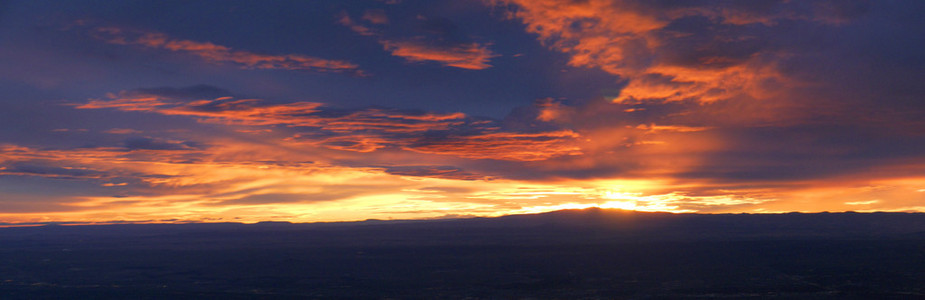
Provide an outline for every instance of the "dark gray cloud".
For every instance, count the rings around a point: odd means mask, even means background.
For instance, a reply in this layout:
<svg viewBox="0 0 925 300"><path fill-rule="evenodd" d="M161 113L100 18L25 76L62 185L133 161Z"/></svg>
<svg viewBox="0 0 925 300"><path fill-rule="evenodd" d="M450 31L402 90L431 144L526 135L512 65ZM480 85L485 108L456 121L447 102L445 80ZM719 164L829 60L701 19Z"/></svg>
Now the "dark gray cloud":
<svg viewBox="0 0 925 300"><path fill-rule="evenodd" d="M457 167L449 166L391 166L389 167L384 167L386 172L390 174L406 176L427 177L451 179L464 180L476 180L487 179L486 176L473 173L467 172Z"/></svg>
<svg viewBox="0 0 925 300"><path fill-rule="evenodd" d="M108 172L88 168L55 166L54 163L37 161L13 161L0 164L0 175L35 176L48 177L66 179L100 179L111 176Z"/></svg>
<svg viewBox="0 0 925 300"><path fill-rule="evenodd" d="M144 137L136 137L127 139L123 142L123 146L128 150L196 150L201 149L204 147L196 142L188 141L174 141L156 138Z"/></svg>

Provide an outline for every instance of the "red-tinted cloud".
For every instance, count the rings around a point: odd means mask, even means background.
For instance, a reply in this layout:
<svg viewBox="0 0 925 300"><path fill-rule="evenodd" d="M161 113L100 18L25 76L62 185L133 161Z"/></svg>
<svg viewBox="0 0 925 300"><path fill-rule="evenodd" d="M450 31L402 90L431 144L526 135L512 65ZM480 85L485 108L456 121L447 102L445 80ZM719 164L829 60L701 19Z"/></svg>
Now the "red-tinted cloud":
<svg viewBox="0 0 925 300"><path fill-rule="evenodd" d="M309 144L339 150L361 152L371 152L388 147L423 153L446 155L472 159L487 159L521 161L538 161L555 157L580 154L581 150L576 141L581 135L571 130L559 130L525 133L502 130L494 121L473 119L462 113L440 113L409 111L378 108L347 110L338 110L325 107L320 103L300 102L281 104L272 104L256 99L236 99L232 97L221 97L210 100L190 100L158 94L154 92L125 91L118 94L109 95L107 99L95 99L83 104L74 104L79 109L97 109L110 108L126 111L143 111L167 115L192 117L201 122L245 126L284 126L294 133L288 140L304 144Z"/></svg>
<svg viewBox="0 0 925 300"><path fill-rule="evenodd" d="M800 84L782 73L779 62L791 54L778 47L769 47L761 36L749 30L757 26L775 26L779 20L801 20L827 22L830 10L822 9L803 11L784 1L780 2L703 5L692 3L667 4L658 2L623 0L560 1L499 0L491 3L511 6L511 16L525 23L528 32L536 34L540 40L551 48L570 55L569 64L573 66L597 68L625 79L628 84L613 101L620 102L696 100L705 103L726 100L768 99L785 94L787 89Z"/></svg>
<svg viewBox="0 0 925 300"><path fill-rule="evenodd" d="M489 63L492 58L498 56L489 49L487 45L475 42L463 41L452 41L444 37L428 38L424 36L419 36L411 38L404 38L386 37L381 30L373 27L389 24L388 18L384 11L378 10L367 10L361 18L369 24L363 24L354 20L344 11L337 22L347 27L358 34L368 36L378 36L380 44L394 56L401 57L410 62L436 62L446 66L476 70L486 69L492 67ZM422 20L427 18L418 17Z"/></svg>
<svg viewBox="0 0 925 300"><path fill-rule="evenodd" d="M386 50L390 51L395 56L402 57L409 61L414 62L434 61L444 65L458 68L479 70L492 67L488 63L492 57L497 56L486 47L477 43L464 44L448 46L437 46L413 40L407 41L394 41L382 40L381 42Z"/></svg>
<svg viewBox="0 0 925 300"><path fill-rule="evenodd" d="M83 104L75 105L79 109L90 109L113 108L125 111L144 111L162 114L195 117L201 122L253 126L280 125L292 127L314 127L333 132L354 132L371 131L397 133L408 133L432 130L444 130L454 125L462 124L461 120L467 116L461 113L440 114L430 113L415 113L377 109L369 109L328 113L322 113L322 103L306 102L298 102L282 104L270 104L258 99L237 99L230 97L222 97L210 100L198 100L190 101L170 99L152 95L122 92L118 95L110 95L107 100L95 99Z"/></svg>

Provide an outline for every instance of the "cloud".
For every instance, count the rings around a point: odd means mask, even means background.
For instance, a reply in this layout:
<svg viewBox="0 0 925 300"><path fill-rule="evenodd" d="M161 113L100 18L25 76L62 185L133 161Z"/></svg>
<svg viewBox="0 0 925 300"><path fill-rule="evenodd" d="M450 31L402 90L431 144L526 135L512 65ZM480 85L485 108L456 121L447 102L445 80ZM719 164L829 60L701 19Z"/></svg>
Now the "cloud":
<svg viewBox="0 0 925 300"><path fill-rule="evenodd" d="M625 0L549 1L502 0L489 2L495 5L508 7L512 17L523 21L527 30L552 49L568 54L572 66L597 68L621 77L627 84L613 101L619 102L696 100L704 103L727 100L767 99L780 95L781 87L793 87L801 83L785 74L781 63L793 54L777 42L775 28L786 22L808 22L823 26L832 26L832 20L854 17L864 13L864 8L848 8L838 3L812 4L804 6L786 1L758 1L747 3L735 3L716 1L688 2L658 2Z"/></svg>
<svg viewBox="0 0 925 300"><path fill-rule="evenodd" d="M314 102L297 102L282 104L271 104L259 99L237 99L233 97L224 97L189 101L183 99L164 97L158 94L144 92L136 90L109 95L107 99L94 99L86 103L74 105L79 109L95 109L112 108L125 111L139 111L154 112L159 114L196 117L201 122L253 126L282 125L292 127L315 127L334 132L355 132L370 131L393 132L418 132L445 129L458 124L467 116L461 113L440 114L375 108L360 110L340 110L328 108L322 108L323 104Z"/></svg>
<svg viewBox="0 0 925 300"><path fill-rule="evenodd" d="M344 11L338 18L338 23L349 28L349 29L358 34L366 36L373 36L377 34L369 27L356 22Z"/></svg>
<svg viewBox="0 0 925 300"><path fill-rule="evenodd" d="M3 161L0 165L0 175L29 176L35 176L52 178L71 179L100 179L109 176L106 172L83 167L63 167L51 165L47 162L39 161Z"/></svg>
<svg viewBox="0 0 925 300"><path fill-rule="evenodd" d="M394 166L390 167L384 167L386 173L396 175L407 176L424 177L439 178L461 180L485 180L490 178L485 176L467 172L457 167L449 166Z"/></svg>
<svg viewBox="0 0 925 300"><path fill-rule="evenodd" d="M911 152L922 144L922 106L909 101L925 91L907 79L920 76L921 55L905 50L920 46L906 37L920 33L921 20L904 13L920 4L877 4L861 1L752 1L744 2L710 1L683 2L602 0L576 1L502 1L488 1L491 5L504 8L511 19L518 20L547 48L567 55L571 66L599 69L618 76L623 86L614 93L604 93L605 99L541 100L508 116L509 127L525 128L568 129L581 134L581 156L563 156L545 163L545 173L571 177L642 176L668 176L683 181L709 180L741 189L741 185L798 184L810 179L831 178L847 173L862 174L876 168L905 163L922 155ZM559 160L569 164L553 168Z"/></svg>
<svg viewBox="0 0 925 300"><path fill-rule="evenodd" d="M431 61L440 63L446 66L476 70L486 69L492 67L488 63L492 57L497 56L485 46L477 43L442 46L432 45L419 41L412 40L406 41L393 41L383 40L380 41L386 50L390 51L392 55L404 58L409 61L414 62L420 62Z"/></svg>
<svg viewBox="0 0 925 300"><path fill-rule="evenodd" d="M846 202L843 204L848 205L869 205L878 203L881 200L875 200L877 199L874 200L862 201Z"/></svg>
<svg viewBox="0 0 925 300"><path fill-rule="evenodd" d="M499 56L490 50L486 44L470 41L459 33L455 25L448 20L439 18L426 18L419 16L419 29L427 34L413 37L396 37L382 33L388 30L381 27L390 23L384 10L366 10L361 18L369 24L362 24L354 20L346 12L342 12L337 22L363 36L377 36L381 45L394 56L401 57L410 62L436 62L445 66L475 70L480 70L492 67L489 63L492 58Z"/></svg>
<svg viewBox="0 0 925 300"><path fill-rule="evenodd" d="M288 54L280 55L262 54L241 50L236 50L226 46L205 42L186 40L174 38L162 33L128 29L116 27L99 27L91 30L91 35L110 44L137 46L146 48L178 52L198 57L206 61L218 64L233 64L245 69L265 69L304 70L326 72L347 72L362 75L362 72L356 64L345 61L320 58L298 54Z"/></svg>
<svg viewBox="0 0 925 300"><path fill-rule="evenodd" d="M57 128L57 129L50 130L53 132L87 132L90 130L81 128L79 129L61 128Z"/></svg>
<svg viewBox="0 0 925 300"><path fill-rule="evenodd" d="M380 25L389 24L389 19L384 10L380 9L371 9L364 11L362 19L367 21L373 24Z"/></svg>
<svg viewBox="0 0 925 300"><path fill-rule="evenodd" d="M535 133L491 133L475 135L455 135L425 138L415 142L406 148L416 152L449 155L475 159L489 159L523 161L534 161L545 160L556 157L582 154L581 149L574 140L581 136L575 132L566 130L562 131Z"/></svg>
<svg viewBox="0 0 925 300"><path fill-rule="evenodd" d="M310 133L297 133L287 139L294 142L316 145L332 149L365 153L369 152L373 152L386 147L395 146L396 144L393 140L376 135L355 134L347 135L337 135Z"/></svg>
<svg viewBox="0 0 925 300"><path fill-rule="evenodd" d="M422 153L454 156L471 159L485 159L527 161L538 161L560 156L581 154L581 150L575 141L581 135L576 132L567 130L532 132L504 131L495 120L470 117L462 113L440 113L382 108L350 109L333 109L320 103L302 102L274 104L258 99L239 99L232 97L220 97L215 99L189 100L187 96L171 92L165 96L153 90L134 90L108 95L108 99L94 99L82 104L71 104L80 109L101 109L108 108L126 111L142 111L166 115L191 117L201 122L240 126L284 126L292 135L287 139L295 143L315 145L338 150L360 152L371 152L386 148L401 149ZM133 149L177 150L196 148L184 142L173 142L138 139L124 145Z"/></svg>
<svg viewBox="0 0 925 300"><path fill-rule="evenodd" d="M224 200L211 204L224 206L231 205L259 205L274 204L299 203L325 201L334 201L348 198L360 194L356 192L340 191L328 191L319 193L300 193L296 194L278 193L256 194L247 195L237 199Z"/></svg>
<svg viewBox="0 0 925 300"><path fill-rule="evenodd" d="M104 132L111 134L137 134L141 133L141 131L133 129L123 128L114 128L112 129L107 130Z"/></svg>
<svg viewBox="0 0 925 300"><path fill-rule="evenodd" d="M194 142L186 141L180 141L168 140L146 137L137 137L135 138L126 139L123 144L126 149L130 150L195 150L203 147Z"/></svg>
<svg viewBox="0 0 925 300"><path fill-rule="evenodd" d="M83 148L58 150L40 149L4 144L0 163L8 172L2 176L18 177L16 181L22 183L24 177L51 180L68 179L69 185L59 183L54 185L63 189L44 196L42 201L32 201L27 197L19 197L12 189L0 203L0 215L7 223L73 220L88 222L119 220L129 221L160 220L197 221L218 220L255 221L273 219L287 219L293 221L348 220L388 217L395 209L405 211L410 216L426 217L484 209L492 205L466 201L464 196L480 192L483 188L460 187L460 183L483 179L453 167L429 166L348 167L304 161L317 156L303 151L289 152L277 145L251 144L238 140L227 140L207 149L200 161L182 162L135 155L114 149ZM171 150L140 150L165 155L175 152ZM496 183L487 189L507 188L510 183ZM266 160L246 159L255 156Z"/></svg>
<svg viewBox="0 0 925 300"><path fill-rule="evenodd" d="M921 209L925 118L922 99L923 41L922 4L907 2L819 1L636 1L624 0L548 1L493 1L493 7L450 11L460 4L430 6L426 12L444 14L445 19L397 10L418 7L381 5L382 11L349 5L350 11L322 21L339 28L314 27L299 32L333 37L332 44L367 39L370 43L344 53L371 50L386 58L380 67L439 66L467 69L506 68L481 72L457 71L437 81L452 84L502 77L523 88L508 89L504 83L469 95L486 99L452 105L463 110L492 99L510 104L537 96L536 102L515 108L500 120L465 113L392 108L413 105L444 86L415 81L413 85L347 77L295 87L297 79L275 76L244 79L233 75L208 80L257 83L271 98L246 98L216 86L156 87L121 91L70 105L80 111L37 107L45 118L32 120L17 100L83 96L101 89L92 82L117 86L143 79L178 82L198 79L131 68L140 73L124 78L112 62L66 74L90 74L57 89L9 95L8 132L19 144L0 144L0 218L5 222L63 220L273 220L314 221L474 214L481 216L594 206L680 212L759 212L858 209ZM51 51L60 63L103 63L98 47L132 49L243 69L282 69L362 74L355 63L286 53L257 53L237 43L190 39L158 32L120 28L91 28L95 41L80 41L64 52ZM360 101L384 106L339 108L336 103L289 101L295 97L318 98L300 92L322 86L330 102L382 92L381 98ZM36 46L11 46L24 53L50 45L70 45L60 31L22 35ZM516 48L524 54L510 65L497 64L498 53ZM504 30L471 34L465 30L489 28L470 21L499 21ZM19 55L30 62L55 61L52 56ZM582 82L594 76L610 78L610 84ZM154 128L166 124L186 131ZM488 19L509 12L508 20ZM31 127L55 139L28 132ZM560 58L572 66L561 70ZM587 90L604 84L608 90Z"/></svg>
<svg viewBox="0 0 925 300"><path fill-rule="evenodd" d="M91 181L95 185L112 187L127 185L129 181L134 185L147 185L168 180L174 176L147 169L138 169L136 164L157 164L190 163L190 153L178 154L174 151L158 151L162 149L146 149L138 151L126 151L130 150L138 150L119 147L103 148L49 149L40 149L9 144L1 144L0 148L5 152L0 156L0 175L7 176L73 180L78 181Z"/></svg>

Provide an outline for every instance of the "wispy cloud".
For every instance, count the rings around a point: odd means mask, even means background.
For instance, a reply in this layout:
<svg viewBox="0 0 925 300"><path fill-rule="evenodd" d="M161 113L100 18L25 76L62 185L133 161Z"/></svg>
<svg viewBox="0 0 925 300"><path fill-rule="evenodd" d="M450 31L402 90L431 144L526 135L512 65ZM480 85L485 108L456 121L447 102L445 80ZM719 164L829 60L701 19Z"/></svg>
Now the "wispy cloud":
<svg viewBox="0 0 925 300"><path fill-rule="evenodd" d="M461 119L466 117L463 113L440 114L407 112L375 108L350 111L338 111L330 108L324 109L322 103L308 102L297 102L282 104L271 104L259 99L238 99L231 97L224 97L208 100L194 100L190 101L164 98L157 95L139 94L132 92L123 92L117 95L110 95L108 99L95 99L83 104L74 105L79 109L92 109L113 108L125 111L144 111L162 114L194 117L201 122L251 126L281 125L291 127L314 127L333 132L353 132L374 131L378 132L407 133L446 129L453 125L462 124Z"/></svg>
<svg viewBox="0 0 925 300"><path fill-rule="evenodd" d="M373 11L367 10L361 19L369 23L363 24L354 20L345 11L339 16L338 23L361 35L378 37L380 44L394 56L401 57L410 62L435 62L447 66L465 69L478 70L491 68L490 60L498 55L492 52L486 44L461 40L457 37L448 37L448 32L431 30L431 36L402 37L387 37L383 33L384 29L374 27L389 24L388 18L385 12L380 10ZM420 17L418 18L426 22L426 18Z"/></svg>
<svg viewBox="0 0 925 300"><path fill-rule="evenodd" d="M107 130L104 132L111 134L137 134L142 133L141 131L133 129L125 128L114 128L112 129Z"/></svg>
<svg viewBox="0 0 925 300"><path fill-rule="evenodd" d="M381 9L371 9L364 11L362 19L369 22L373 24L381 25L390 23L389 19L385 11Z"/></svg>
<svg viewBox="0 0 925 300"><path fill-rule="evenodd" d="M565 155L574 155L582 153L575 140L581 135L569 130L530 132L503 131L497 121L469 117L462 113L440 113L377 108L355 109L333 109L320 103L302 102L274 104L258 99L238 99L231 97L221 97L209 100L195 100L176 96L176 89L170 89L166 95L154 89L121 92L108 95L106 99L94 99L82 104L71 104L80 109L116 109L124 111L140 111L168 115L192 117L201 122L245 126L285 126L293 134L288 140L299 143L315 145L345 151L370 152L389 147L424 153L458 156L463 158L526 161L542 160Z"/></svg>
<svg viewBox="0 0 925 300"><path fill-rule="evenodd" d="M420 62L431 61L440 63L446 66L468 69L478 70L490 68L489 62L491 58L497 56L484 45L475 43L446 46L431 45L424 42L411 40L407 41L397 41L381 40L382 45L395 56L401 57L412 62Z"/></svg>
<svg viewBox="0 0 925 300"><path fill-rule="evenodd" d="M362 74L359 66L353 63L341 60L324 59L300 54L290 54L276 55L256 53L244 50L238 50L225 46L207 42L179 39L157 32L152 32L114 27L99 27L92 30L91 35L110 44L138 46L146 48L179 52L198 57L212 63L223 64L232 64L247 69L268 69L301 70L328 72L348 72L356 74Z"/></svg>
<svg viewBox="0 0 925 300"><path fill-rule="evenodd" d="M575 140L581 136L574 131L564 130L562 131L535 133L515 133L507 132L460 136L447 136L435 139L422 139L411 144L407 148L417 152L459 156L460 157L479 159L490 159L524 161L537 161L562 156L582 154L581 149Z"/></svg>

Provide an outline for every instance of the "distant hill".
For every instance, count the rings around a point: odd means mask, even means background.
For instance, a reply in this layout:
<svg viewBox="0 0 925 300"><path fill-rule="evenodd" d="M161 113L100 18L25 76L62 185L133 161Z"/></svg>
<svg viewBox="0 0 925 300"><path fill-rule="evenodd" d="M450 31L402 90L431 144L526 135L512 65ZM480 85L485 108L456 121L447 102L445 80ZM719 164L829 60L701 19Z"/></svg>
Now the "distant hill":
<svg viewBox="0 0 925 300"><path fill-rule="evenodd" d="M253 224L231 223L64 225L10 228L0 228L0 240L28 236L40 238L106 237L127 236L137 237L196 236L211 234L213 238L249 236L253 238L273 242L274 237L305 233L302 239L321 239L331 242L358 243L500 243L513 241L547 243L631 239L635 241L752 239L865 238L925 238L925 213L796 213L774 214L678 214L658 212L644 212L591 208L579 210L565 210L543 213L484 218L343 222L313 223L265 222Z"/></svg>

